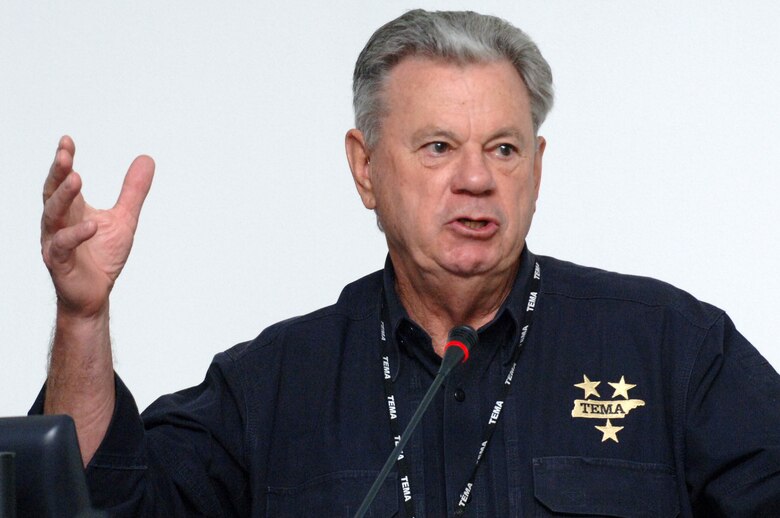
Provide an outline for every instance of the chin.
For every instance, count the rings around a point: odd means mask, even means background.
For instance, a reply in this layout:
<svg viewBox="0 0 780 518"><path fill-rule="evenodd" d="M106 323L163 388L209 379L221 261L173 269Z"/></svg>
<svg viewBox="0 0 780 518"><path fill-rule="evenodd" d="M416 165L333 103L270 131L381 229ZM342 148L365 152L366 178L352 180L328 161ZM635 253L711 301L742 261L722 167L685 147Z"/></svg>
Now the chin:
<svg viewBox="0 0 780 518"><path fill-rule="evenodd" d="M496 273L502 270L511 270L516 261L519 259L520 252L514 253L509 257L497 250L474 249L460 250L455 253L450 254L440 265L452 274L464 277L483 275L491 272Z"/></svg>
<svg viewBox="0 0 780 518"><path fill-rule="evenodd" d="M447 271L457 276L467 277L485 274L496 268L497 262L494 260L489 261L484 258L478 258L460 258L456 260L449 261L443 265Z"/></svg>

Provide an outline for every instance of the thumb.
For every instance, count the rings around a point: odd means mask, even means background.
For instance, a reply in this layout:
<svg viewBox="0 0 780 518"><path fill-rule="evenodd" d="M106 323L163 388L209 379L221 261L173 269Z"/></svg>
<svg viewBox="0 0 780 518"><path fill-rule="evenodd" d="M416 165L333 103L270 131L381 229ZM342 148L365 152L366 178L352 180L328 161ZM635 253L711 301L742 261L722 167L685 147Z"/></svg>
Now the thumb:
<svg viewBox="0 0 780 518"><path fill-rule="evenodd" d="M129 213L137 223L145 199L150 189L155 169L155 164L152 158L145 155L141 155L134 160L127 171L115 208L121 208Z"/></svg>

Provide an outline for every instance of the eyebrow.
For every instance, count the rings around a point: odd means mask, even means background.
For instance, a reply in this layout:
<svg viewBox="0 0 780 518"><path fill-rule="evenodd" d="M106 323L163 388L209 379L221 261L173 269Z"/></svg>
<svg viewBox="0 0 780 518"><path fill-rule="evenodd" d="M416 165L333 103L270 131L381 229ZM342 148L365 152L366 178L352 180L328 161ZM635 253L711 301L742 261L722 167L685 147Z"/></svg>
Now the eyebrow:
<svg viewBox="0 0 780 518"><path fill-rule="evenodd" d="M491 137L486 140L491 141L503 138L511 138L516 140L521 148L524 148L526 144L526 139L522 133L515 128L510 126L510 127L501 128L490 136Z"/></svg>
<svg viewBox="0 0 780 518"><path fill-rule="evenodd" d="M460 139L452 132L437 126L426 126L414 132L411 136L411 142L416 144L423 141L433 138L443 138L454 141L459 141Z"/></svg>
<svg viewBox="0 0 780 518"><path fill-rule="evenodd" d="M411 135L411 142L416 145L420 142L436 138L442 138L458 142L460 140L456 134L450 131L434 125L430 125L419 129ZM526 144L526 139L520 131L510 125L499 129L490 135L486 141L488 142L503 138L511 138L517 141L520 147L524 148Z"/></svg>

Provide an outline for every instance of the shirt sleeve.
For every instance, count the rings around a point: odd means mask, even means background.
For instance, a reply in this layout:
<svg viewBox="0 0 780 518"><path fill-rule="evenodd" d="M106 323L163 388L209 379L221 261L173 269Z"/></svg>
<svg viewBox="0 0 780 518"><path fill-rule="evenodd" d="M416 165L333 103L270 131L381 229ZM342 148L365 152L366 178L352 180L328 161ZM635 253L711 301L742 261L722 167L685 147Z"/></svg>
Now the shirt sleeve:
<svg viewBox="0 0 780 518"><path fill-rule="evenodd" d="M686 413L686 478L696 516L777 516L780 511L780 376L750 343L739 333L725 314L709 330L701 345L690 376Z"/></svg>
<svg viewBox="0 0 780 518"><path fill-rule="evenodd" d="M141 416L130 392L119 377L115 375L116 391L115 411L106 435L85 471L93 506L108 510L111 516L240 516L250 508L245 454L244 409L241 391L237 380L231 380L230 372L234 363L224 353L216 356L201 385L159 398ZM30 412L41 413L43 406L44 389Z"/></svg>

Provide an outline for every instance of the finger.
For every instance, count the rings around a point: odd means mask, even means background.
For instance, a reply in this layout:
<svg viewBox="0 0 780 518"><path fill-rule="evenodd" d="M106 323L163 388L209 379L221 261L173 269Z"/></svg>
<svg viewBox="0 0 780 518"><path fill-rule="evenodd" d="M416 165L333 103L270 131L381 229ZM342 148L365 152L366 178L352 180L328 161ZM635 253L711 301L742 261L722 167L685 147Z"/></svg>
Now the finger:
<svg viewBox="0 0 780 518"><path fill-rule="evenodd" d="M128 212L137 224L141 209L145 199L150 189L155 169L155 164L152 158L144 155L141 155L135 159L129 168L124 180L122 188L114 208L120 208Z"/></svg>
<svg viewBox="0 0 780 518"><path fill-rule="evenodd" d="M97 230L97 224L93 221L85 221L75 225L59 230L52 239L48 248L48 259L47 264L51 267L67 263L76 247L84 242L94 236Z"/></svg>
<svg viewBox="0 0 780 518"><path fill-rule="evenodd" d="M49 171L49 173L45 182L43 192L43 201L45 202L50 197L60 184L72 170L73 160L75 153L75 145L72 139L68 136L63 136L59 141L55 157Z"/></svg>
<svg viewBox="0 0 780 518"><path fill-rule="evenodd" d="M51 233L62 228L68 224L67 216L74 200L81 191L82 184L80 176L76 173L72 171L45 202L42 221L42 230L46 233Z"/></svg>

